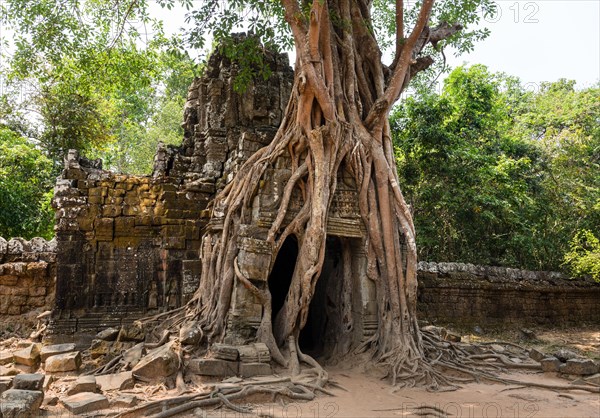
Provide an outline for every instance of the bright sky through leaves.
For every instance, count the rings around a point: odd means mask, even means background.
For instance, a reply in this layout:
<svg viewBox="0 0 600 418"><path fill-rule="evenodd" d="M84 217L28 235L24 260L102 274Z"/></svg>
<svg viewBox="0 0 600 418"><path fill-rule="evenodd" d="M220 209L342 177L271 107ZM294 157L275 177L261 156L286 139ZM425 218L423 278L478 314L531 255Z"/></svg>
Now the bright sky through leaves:
<svg viewBox="0 0 600 418"><path fill-rule="evenodd" d="M473 64L480 63L485 65L495 72L500 71L519 77L533 89L542 81L555 81L560 78L575 79L580 89L597 83L600 79L600 0L542 0L530 1L496 0L499 12L496 17L484 19L481 24L492 31L489 38L476 44L473 52L455 58L450 50L446 55L450 64L453 68L464 63ZM173 33L184 24L185 8L177 7L168 11L155 4L151 10L153 15L164 20L166 32Z"/></svg>

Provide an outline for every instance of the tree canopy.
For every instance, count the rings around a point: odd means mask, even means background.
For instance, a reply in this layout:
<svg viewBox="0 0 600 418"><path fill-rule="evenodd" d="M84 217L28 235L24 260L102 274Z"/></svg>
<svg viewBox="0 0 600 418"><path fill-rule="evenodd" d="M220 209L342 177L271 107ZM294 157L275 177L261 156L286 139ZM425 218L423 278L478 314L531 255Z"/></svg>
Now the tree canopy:
<svg viewBox="0 0 600 418"><path fill-rule="evenodd" d="M529 91L516 79L503 74L492 74L483 65L456 68L446 80L442 93L426 92L408 99L391 115L400 176L406 195L414 210L421 259L435 261L457 261L535 269L560 270L571 240L583 230L597 231L600 226L598 207L600 200L600 163L598 126L600 90L597 86L576 92L573 82L562 80L552 83L542 83L538 91Z"/></svg>
<svg viewBox="0 0 600 418"><path fill-rule="evenodd" d="M171 142L181 140L180 116L173 113L173 106L183 107L189 82L198 68L183 50L177 38L166 38L161 23L148 17L147 2L74 1L8 1L2 3L7 46L3 50L2 77L11 88L5 92L3 102L10 110L10 118L15 119L16 111L30 119L27 135L34 137L59 170L65 150L74 148L105 159L109 168L124 172L141 173L149 171L153 152L158 141ZM159 139L156 134L147 134L153 131L162 133ZM166 122L170 133L165 135ZM9 112L4 110L5 122Z"/></svg>
<svg viewBox="0 0 600 418"><path fill-rule="evenodd" d="M51 238L53 234L54 214L50 206L51 192L54 182L54 177L52 173L52 162L37 148L27 140L6 127L0 126L0 236L7 237L23 237L27 239L37 236Z"/></svg>

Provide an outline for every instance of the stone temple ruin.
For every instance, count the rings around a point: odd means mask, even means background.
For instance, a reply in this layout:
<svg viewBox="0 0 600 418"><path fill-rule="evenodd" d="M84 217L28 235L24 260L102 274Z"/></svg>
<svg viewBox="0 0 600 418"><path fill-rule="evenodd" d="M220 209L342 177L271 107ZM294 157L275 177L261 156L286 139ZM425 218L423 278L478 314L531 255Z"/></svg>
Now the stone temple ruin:
<svg viewBox="0 0 600 418"><path fill-rule="evenodd" d="M268 55L271 78L257 81L242 95L233 91L236 66L217 53L211 57L203 77L192 82L184 112L184 137L181 147L159 146L151 176L128 176L103 170L101 161L91 161L70 150L55 189L56 238L48 242L40 238L0 240L0 316L22 316L32 312L34 318L46 321L47 309L53 309L43 346L35 343L0 352L0 369L13 360L17 366L36 373L42 360L45 376L58 378L59 386L42 374L22 374L12 380L0 379L0 416L17 416L10 411L38 411L45 393L61 395L59 411L78 415L96 410L132 407L139 399L130 394L118 394L138 382L155 383L169 379L167 386L178 386L175 376L182 358L168 344L149 342L141 329L130 324L137 319L183 306L197 290L202 269L200 254L203 238L222 229L222 219L210 215L215 194L222 190L249 157L272 140L283 117L294 77L286 55ZM600 324L600 284L585 280L571 280L559 274L455 263L423 263L419 263L418 317L437 324L465 327L483 326ZM378 325L374 283L367 278L364 230L357 205L357 191L351 178L340 171L329 217L324 264L299 342L303 351L317 358L328 357L336 347L344 350L374 334ZM271 291L274 314L281 308L289 288L298 253L296 238L289 237L275 256L264 240L273 221L285 182L290 177L289 160L284 155L269 168L253 201L252 224L244 225L238 239L238 266L255 285ZM255 343L263 307L244 286L236 282L223 344L213 344L208 358L186 358L186 373L211 377L272 375L271 354L265 344ZM587 359L591 372L574 372L585 360L573 361L570 369L556 357L548 364L566 374L593 374L599 367ZM83 356L77 349L86 349L86 369L102 358L101 367L76 379L67 375L80 371ZM300 196L293 196L284 226L300 209ZM341 291L342 278L350 272L354 289L351 296ZM33 341L44 331L39 320ZM29 392L30 401L23 402L23 392ZM209 396L218 401L212 386ZM1 374L14 373L7 367Z"/></svg>
<svg viewBox="0 0 600 418"><path fill-rule="evenodd" d="M181 147L160 147L156 155L152 175L147 177L122 175L102 170L100 161L90 161L71 151L65 161L65 169L55 188L57 259L58 264L55 308L50 330L55 335L89 334L152 313L179 307L190 299L198 285L201 268L199 252L203 232L220 229L219 221L209 221L207 207L217 192L223 188L247 158L272 140L282 119L293 81L293 74L286 55L269 54L268 61L272 74L268 80L255 82L244 94L235 93L232 85L236 70L227 59L214 53L202 78L195 80L189 90L184 112L184 138ZM341 173L329 221L326 258L303 339L309 349L324 349L313 345L336 337L325 333L325 323L342 322L335 298L336 275L343 274L343 263L353 263L352 271L365 272L366 260L363 251L363 229L357 205L357 193L353 183ZM269 271L273 255L261 239L274 219L276 206L290 172L286 158L281 158L268 170L264 184L254 201L253 225L247 225L239 241L239 264L248 278L271 288L275 313L282 305L290 283L297 252L295 238L288 238L274 263L271 277ZM262 316L262 307L242 285L238 284L234 292L226 340L238 344L251 341ZM353 318L343 320L353 324L354 338L360 340L375 330L374 286L360 272L354 279L362 297L351 308ZM351 248L351 257L342 261L342 247ZM290 216L300 208L297 198L291 205Z"/></svg>
<svg viewBox="0 0 600 418"><path fill-rule="evenodd" d="M189 301L198 286L201 270L200 252L203 234L221 229L218 217L209 220L210 204L216 193L228 183L245 160L272 140L282 119L293 81L293 74L286 55L269 54L267 61L272 73L268 80L258 80L242 95L233 91L236 66L216 52L209 61L204 74L190 86L184 112L184 137L181 147L160 146L155 157L153 173L148 176L128 176L103 170L101 161L90 161L71 151L65 160L65 168L55 187L56 228L55 259L56 290L52 317L47 334L48 339L56 341L81 341L108 327L118 327L145 316L179 307ZM596 303L600 287L585 281L570 282L554 275L499 268L486 268L460 264L420 263L419 313L421 318L451 322L458 325L473 320L494 324L522 322L526 317L536 323L554 323L584 320L591 323L600 321ZM352 180L341 171L329 218L325 261L300 342L304 350L316 355L327 354L335 345L356 343L372 335L377 326L374 284L366 277L363 228L357 205L357 193ZM286 158L282 157L269 169L255 199L251 225L245 225L239 237L239 267L256 284L272 291L274 315L281 307L289 287L298 251L294 237L288 238L276 258L264 241L268 228L272 224L285 181L291 175ZM224 342L239 345L253 341L262 313L262 306L245 287L236 283ZM337 278L350 264L356 291L350 302L342 299ZM286 218L288 222L300 207L297 195Z"/></svg>

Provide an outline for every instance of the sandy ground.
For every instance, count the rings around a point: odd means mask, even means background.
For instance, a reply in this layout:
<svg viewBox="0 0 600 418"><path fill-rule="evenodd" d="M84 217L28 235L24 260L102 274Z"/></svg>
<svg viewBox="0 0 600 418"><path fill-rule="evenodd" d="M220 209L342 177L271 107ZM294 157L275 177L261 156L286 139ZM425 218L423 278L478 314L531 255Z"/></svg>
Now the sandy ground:
<svg viewBox="0 0 600 418"><path fill-rule="evenodd" d="M458 390L450 392L429 392L423 389L394 389L386 382L358 372L338 369L329 369L330 377L348 390L331 389L335 396L322 396L311 402L291 402L284 404L245 404L253 409L253 414L244 414L224 409L205 411L197 410L187 415L211 418L239 418L263 416L271 416L281 418L401 417L418 417L509 418L546 417L551 418L600 417L600 395L579 391L559 393L550 390L530 388L513 385L509 386L500 384L469 384ZM548 373L511 373L511 378L527 381L565 385L566 381Z"/></svg>
<svg viewBox="0 0 600 418"><path fill-rule="evenodd" d="M514 418L537 417L600 417L600 395L581 392L569 392L566 397L553 391L496 384L469 384L458 390L451 392L434 393L421 389L401 389L394 391L387 382L383 381L354 372L330 370L330 377L345 387L349 391L333 390L335 397L322 397L315 401L307 403L290 403L284 407L272 405L262 407L267 412L273 412L276 417L397 417L440 416L478 418L479 417L509 417ZM565 385L565 380L541 373L536 375L511 374L512 378ZM222 417L229 415L223 412Z"/></svg>
<svg viewBox="0 0 600 418"><path fill-rule="evenodd" d="M284 405L278 404L252 405L255 414L242 414L223 409L202 412L196 411L195 416L238 418L265 415L284 418L400 417L521 418L575 418L581 417L600 418L600 394L592 394L582 391L563 392L512 385L480 383L464 384L461 389L450 392L429 392L421 388L393 389L387 381L359 371L340 367L326 367L332 379L348 390L331 389L335 396L321 396L313 402L292 402ZM600 360L600 332L597 327L582 327L558 330L536 329L534 341L519 341L518 334L502 333L488 337L465 336L467 340L488 341L498 339L520 343L524 346L537 348L549 354L559 348L566 347L592 359ZM503 376L513 379L548 384L567 385L569 381L559 377L556 373L522 372Z"/></svg>

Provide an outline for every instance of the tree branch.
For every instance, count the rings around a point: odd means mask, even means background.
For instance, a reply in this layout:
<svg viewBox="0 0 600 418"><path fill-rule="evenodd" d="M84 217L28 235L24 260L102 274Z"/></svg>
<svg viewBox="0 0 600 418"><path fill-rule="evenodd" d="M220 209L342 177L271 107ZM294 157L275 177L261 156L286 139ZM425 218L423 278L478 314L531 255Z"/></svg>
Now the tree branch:
<svg viewBox="0 0 600 418"><path fill-rule="evenodd" d="M429 38L429 42L436 48L437 43L448 38L464 28L463 26L457 23L451 25L446 22L441 22L440 24L431 30Z"/></svg>
<svg viewBox="0 0 600 418"><path fill-rule="evenodd" d="M285 19L289 24L294 38L297 52L301 52L306 44L306 35L308 31L302 19L302 14L300 9L296 0L280 0L285 10Z"/></svg>
<svg viewBox="0 0 600 418"><path fill-rule="evenodd" d="M416 23L402 50L398 64L394 69L393 73L383 95L376 101L384 103L387 110L381 114L386 115L393 104L398 98L404 83L405 76L410 64L412 64L413 51L419 38L424 30L428 21L431 10L435 0L424 0ZM366 119L371 121L371 126L375 126L377 121L381 121L384 116L369 114ZM374 105L370 113L373 113L379 106Z"/></svg>
<svg viewBox="0 0 600 418"><path fill-rule="evenodd" d="M395 57L394 62L400 56L404 43L404 24L403 20L404 14L404 7L403 0L396 0L396 12L395 16L396 20L396 44Z"/></svg>
<svg viewBox="0 0 600 418"><path fill-rule="evenodd" d="M110 50L114 47L121 37L124 31L127 20L129 16L133 11L134 9L138 4L138 0L133 0L129 5L123 17L123 20L119 30L117 34L107 49ZM118 4L117 7L118 9Z"/></svg>
<svg viewBox="0 0 600 418"><path fill-rule="evenodd" d="M319 48L320 29L321 25L320 23L323 13L324 6L325 4L325 0L314 0L313 3L310 14L310 24L308 32L309 51L312 61L316 61L320 59Z"/></svg>

